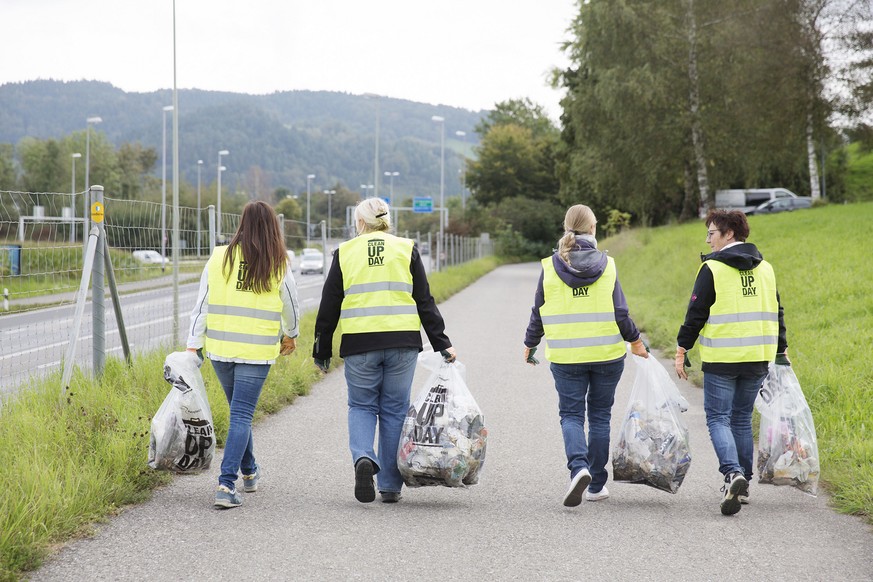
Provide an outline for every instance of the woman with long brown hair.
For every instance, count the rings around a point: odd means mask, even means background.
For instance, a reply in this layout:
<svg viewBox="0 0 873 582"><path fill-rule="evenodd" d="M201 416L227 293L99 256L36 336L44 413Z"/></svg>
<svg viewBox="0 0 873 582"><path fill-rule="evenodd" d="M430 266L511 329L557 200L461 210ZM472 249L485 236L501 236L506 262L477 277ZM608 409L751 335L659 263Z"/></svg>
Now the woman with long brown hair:
<svg viewBox="0 0 873 582"><path fill-rule="evenodd" d="M275 211L263 201L251 201L244 207L238 229L228 245L215 248L202 274L198 298L192 313L187 350L197 352L204 347L226 396L230 409L229 427L214 505L220 508L238 507L242 502L234 484L242 469L244 492L256 492L261 472L254 455L251 423L260 394L270 368L278 355L288 355L296 348L299 314L296 286L288 261L287 253Z"/></svg>

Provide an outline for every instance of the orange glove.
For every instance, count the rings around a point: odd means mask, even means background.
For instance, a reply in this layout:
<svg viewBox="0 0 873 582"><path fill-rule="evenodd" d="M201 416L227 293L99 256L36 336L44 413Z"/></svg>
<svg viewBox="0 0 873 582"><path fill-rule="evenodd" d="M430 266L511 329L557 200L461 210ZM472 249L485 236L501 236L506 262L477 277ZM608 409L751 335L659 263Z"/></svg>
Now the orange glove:
<svg viewBox="0 0 873 582"><path fill-rule="evenodd" d="M280 351L280 355L286 356L290 354L295 351L296 347L296 338L291 338L287 336L283 336L281 343Z"/></svg>
<svg viewBox="0 0 873 582"><path fill-rule="evenodd" d="M680 379L687 380L688 378L684 368L686 367L690 367L690 363L687 358L687 350L680 346L677 349L674 361L674 365L677 375Z"/></svg>
<svg viewBox="0 0 873 582"><path fill-rule="evenodd" d="M649 358L649 352L647 347L641 338L639 338L630 344L632 353L637 356L645 358Z"/></svg>

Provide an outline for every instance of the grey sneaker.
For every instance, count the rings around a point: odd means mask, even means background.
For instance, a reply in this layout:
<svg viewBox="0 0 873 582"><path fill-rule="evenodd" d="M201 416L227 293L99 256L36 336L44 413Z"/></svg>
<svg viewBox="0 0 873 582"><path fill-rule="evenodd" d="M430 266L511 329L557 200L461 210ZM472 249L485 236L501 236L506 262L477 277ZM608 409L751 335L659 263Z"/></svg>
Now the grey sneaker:
<svg viewBox="0 0 873 582"><path fill-rule="evenodd" d="M590 483L592 478L588 469L581 469L572 479L570 485L566 493L563 501L563 505L569 507L574 507L581 504L583 493Z"/></svg>
<svg viewBox="0 0 873 582"><path fill-rule="evenodd" d="M724 497L720 505L722 515L733 515L739 512L741 508L741 502L738 496L743 492L748 492L748 482L742 473L738 472L734 472L728 474L725 478L725 485L721 488L724 493Z"/></svg>
<svg viewBox="0 0 873 582"><path fill-rule="evenodd" d="M749 504L749 485L748 478L744 489L740 491L737 496L741 504L744 505Z"/></svg>
<svg viewBox="0 0 873 582"><path fill-rule="evenodd" d="M397 503L402 497L401 492L392 492L386 491L384 492L380 492L383 503Z"/></svg>
<svg viewBox="0 0 873 582"><path fill-rule="evenodd" d="M219 485L216 494L214 504L215 507L226 509L241 506L241 499L238 493L235 489L230 489L223 485Z"/></svg>
<svg viewBox="0 0 873 582"><path fill-rule="evenodd" d="M260 467L256 465L256 469L254 473L249 475L243 475L243 491L247 493L252 493L257 491L258 487L258 482L261 476Z"/></svg>

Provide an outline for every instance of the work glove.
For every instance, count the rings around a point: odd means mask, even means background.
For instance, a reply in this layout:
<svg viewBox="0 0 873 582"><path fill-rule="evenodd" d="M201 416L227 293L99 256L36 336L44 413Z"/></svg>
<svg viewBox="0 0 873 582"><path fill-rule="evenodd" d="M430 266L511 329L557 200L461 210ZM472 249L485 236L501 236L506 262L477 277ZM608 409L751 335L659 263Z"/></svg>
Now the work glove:
<svg viewBox="0 0 873 582"><path fill-rule="evenodd" d="M453 363L456 359L456 355L455 351L453 347L448 348L440 351L440 353L443 357L446 363Z"/></svg>
<svg viewBox="0 0 873 582"><path fill-rule="evenodd" d="M202 348L186 348L186 351L193 353L198 357L198 367L202 366L204 359Z"/></svg>
<svg viewBox="0 0 873 582"><path fill-rule="evenodd" d="M289 355L296 350L296 338L292 338L284 335L281 341L280 355L285 356Z"/></svg>
<svg viewBox="0 0 873 582"><path fill-rule="evenodd" d="M322 359L314 358L314 362L317 367L323 372L328 372L330 365L330 358Z"/></svg>
<svg viewBox="0 0 873 582"><path fill-rule="evenodd" d="M778 365L791 366L791 363L786 352L776 355L774 364Z"/></svg>
<svg viewBox="0 0 873 582"><path fill-rule="evenodd" d="M539 360L533 356L537 352L537 347L525 347L524 354L525 362L534 366L539 364Z"/></svg>
<svg viewBox="0 0 873 582"><path fill-rule="evenodd" d="M684 367L691 367L690 361L688 360L687 351L684 347L678 346L674 360L674 367L678 377L686 381L688 377Z"/></svg>
<svg viewBox="0 0 873 582"><path fill-rule="evenodd" d="M649 348L642 339L641 337L635 341L630 344L632 353L637 356L645 358L649 358Z"/></svg>

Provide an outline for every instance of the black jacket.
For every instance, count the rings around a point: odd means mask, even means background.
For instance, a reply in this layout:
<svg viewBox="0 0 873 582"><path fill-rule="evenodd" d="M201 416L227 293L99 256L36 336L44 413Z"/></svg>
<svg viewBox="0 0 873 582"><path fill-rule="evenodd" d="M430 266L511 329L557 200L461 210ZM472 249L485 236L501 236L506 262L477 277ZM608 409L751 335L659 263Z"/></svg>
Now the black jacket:
<svg viewBox="0 0 873 582"><path fill-rule="evenodd" d="M315 326L315 341L312 354L314 358L323 360L332 357L333 336L339 322L344 294L343 276L340 265L339 248L334 252L332 262L323 289ZM445 324L430 291L425 269L416 245L414 245L411 256L410 267L413 283L412 293L423 328L434 351L439 351L451 347L451 342L444 332ZM343 334L340 347L340 357L384 349L397 348L417 348L420 352L423 348L420 331L399 331L349 334Z"/></svg>
<svg viewBox="0 0 873 582"><path fill-rule="evenodd" d="M697 340L701 331L709 317L710 309L716 298L712 273L708 266L704 264L698 273L687 310L685 320L678 333L677 344L689 351ZM723 250L700 256L702 261L715 260L740 270L749 270L758 266L763 258L754 244L742 243ZM725 363L702 363L702 371L718 374L767 374L768 362ZM784 353L787 348L786 331L783 314L783 308L777 291L779 333L777 343L777 353Z"/></svg>

